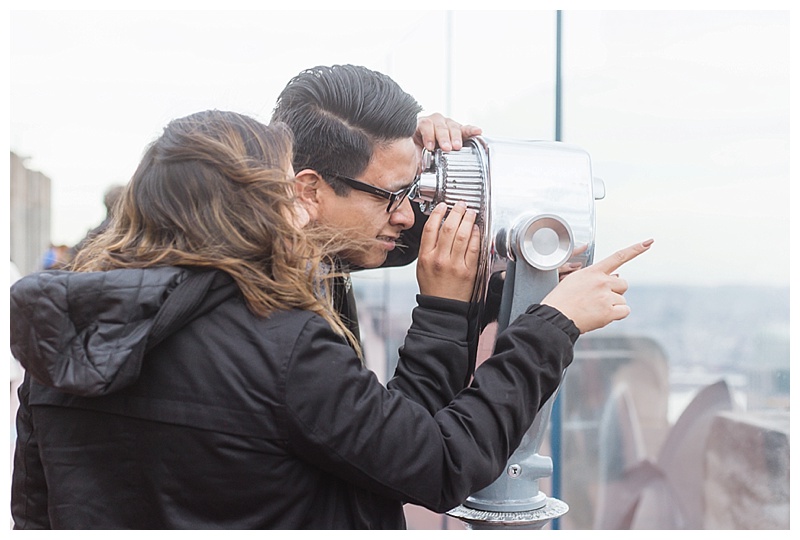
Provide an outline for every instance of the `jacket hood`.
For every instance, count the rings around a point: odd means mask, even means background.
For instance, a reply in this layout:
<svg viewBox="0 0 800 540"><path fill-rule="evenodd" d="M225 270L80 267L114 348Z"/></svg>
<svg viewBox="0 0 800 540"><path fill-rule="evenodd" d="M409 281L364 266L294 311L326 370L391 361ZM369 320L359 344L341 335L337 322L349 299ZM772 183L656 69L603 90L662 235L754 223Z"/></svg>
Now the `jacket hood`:
<svg viewBox="0 0 800 540"><path fill-rule="evenodd" d="M163 339L195 317L209 310L238 290L230 277L219 271L198 271L173 267L140 269L122 269L100 272L45 271L25 276L11 287L11 352L38 383L69 393L85 396L105 395L130 385L137 380L145 353Z"/></svg>

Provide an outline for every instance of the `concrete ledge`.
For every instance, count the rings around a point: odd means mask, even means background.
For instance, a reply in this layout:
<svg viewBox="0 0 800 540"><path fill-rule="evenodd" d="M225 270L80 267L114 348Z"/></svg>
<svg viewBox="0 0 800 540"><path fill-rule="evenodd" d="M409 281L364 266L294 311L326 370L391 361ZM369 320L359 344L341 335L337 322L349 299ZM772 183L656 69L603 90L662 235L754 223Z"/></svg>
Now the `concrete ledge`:
<svg viewBox="0 0 800 540"><path fill-rule="evenodd" d="M712 422L707 445L705 485L705 529L758 529L762 530L789 529L790 519L789 494L790 462L789 411L742 413L730 412L720 413Z"/></svg>

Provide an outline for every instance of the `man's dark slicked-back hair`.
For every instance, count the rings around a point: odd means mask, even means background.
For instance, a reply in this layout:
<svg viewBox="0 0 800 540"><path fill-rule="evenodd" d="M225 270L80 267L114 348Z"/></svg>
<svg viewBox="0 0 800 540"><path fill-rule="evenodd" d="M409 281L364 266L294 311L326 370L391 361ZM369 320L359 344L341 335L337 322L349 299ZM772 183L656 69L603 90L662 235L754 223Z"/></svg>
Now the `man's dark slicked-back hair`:
<svg viewBox="0 0 800 540"><path fill-rule="evenodd" d="M422 109L415 99L401 89L399 85L388 76L361 66L348 65L316 66L303 71L290 81L280 95L271 120L286 123L293 132L295 140L293 166L296 172L305 169L332 172L356 178L366 168L377 145L388 144L398 139L413 137L417 124L417 116ZM348 192L350 188L325 174L325 178L340 196Z"/></svg>

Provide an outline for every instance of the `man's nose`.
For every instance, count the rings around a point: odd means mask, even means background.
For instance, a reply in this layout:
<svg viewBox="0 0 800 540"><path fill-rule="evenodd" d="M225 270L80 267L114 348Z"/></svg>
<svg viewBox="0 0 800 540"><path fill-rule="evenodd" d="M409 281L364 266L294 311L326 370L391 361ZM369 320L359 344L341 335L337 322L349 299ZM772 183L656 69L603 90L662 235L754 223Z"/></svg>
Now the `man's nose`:
<svg viewBox="0 0 800 540"><path fill-rule="evenodd" d="M395 226L399 225L404 230L411 228L414 224L415 220L414 210L413 210L411 201L406 197L397 209L391 213L389 223Z"/></svg>

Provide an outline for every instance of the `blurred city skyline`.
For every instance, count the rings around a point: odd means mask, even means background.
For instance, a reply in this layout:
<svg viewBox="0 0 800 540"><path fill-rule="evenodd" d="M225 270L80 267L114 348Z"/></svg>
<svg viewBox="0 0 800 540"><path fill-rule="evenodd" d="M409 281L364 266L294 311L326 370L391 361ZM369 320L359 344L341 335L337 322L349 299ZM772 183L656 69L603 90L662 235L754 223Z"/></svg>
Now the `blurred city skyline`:
<svg viewBox="0 0 800 540"><path fill-rule="evenodd" d="M102 195L107 185L127 182L146 146L170 119L208 108L237 110L267 122L279 91L298 71L318 64L355 63L387 73L422 104L426 113L443 112L459 121L482 126L485 136L554 140L556 11L389 10L277 11L42 11L10 11L10 149L52 180L52 242L74 244L103 217ZM648 255L622 269L632 282L701 285L749 284L786 286L789 282L790 191L789 187L790 11L563 11L563 141L585 148L592 157L594 174L605 181L607 197L597 203L596 259L626 245L652 237L657 241Z"/></svg>

